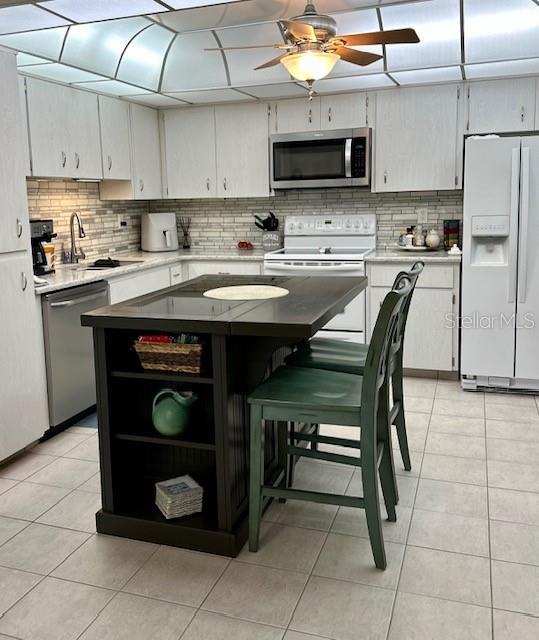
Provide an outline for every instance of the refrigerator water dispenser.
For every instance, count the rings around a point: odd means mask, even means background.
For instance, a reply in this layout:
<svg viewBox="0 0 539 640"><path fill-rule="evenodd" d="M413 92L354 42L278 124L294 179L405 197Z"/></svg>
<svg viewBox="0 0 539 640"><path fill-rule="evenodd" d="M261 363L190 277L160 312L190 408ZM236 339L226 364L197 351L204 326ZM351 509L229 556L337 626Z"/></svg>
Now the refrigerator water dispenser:
<svg viewBox="0 0 539 640"><path fill-rule="evenodd" d="M509 225L510 221L509 216L497 216L472 216L471 223L471 264L475 266L505 265L508 261L507 251L509 232Z"/></svg>

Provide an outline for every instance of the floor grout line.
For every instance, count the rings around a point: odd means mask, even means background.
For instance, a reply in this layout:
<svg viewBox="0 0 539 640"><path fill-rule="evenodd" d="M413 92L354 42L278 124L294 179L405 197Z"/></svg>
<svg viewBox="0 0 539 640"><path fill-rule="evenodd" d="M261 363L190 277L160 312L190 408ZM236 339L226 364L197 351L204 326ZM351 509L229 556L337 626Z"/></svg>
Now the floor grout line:
<svg viewBox="0 0 539 640"><path fill-rule="evenodd" d="M414 515L416 499L419 488L419 483L424 460L424 453L421 459L417 483L415 488L414 497L411 507L411 515L404 543L404 552L395 590L395 594L392 605L389 620L389 622L386 634L386 640L389 638L393 621L398 593L403 571L411 528ZM431 412L426 431L426 438L428 437L432 416ZM437 380L435 390L439 384Z"/></svg>

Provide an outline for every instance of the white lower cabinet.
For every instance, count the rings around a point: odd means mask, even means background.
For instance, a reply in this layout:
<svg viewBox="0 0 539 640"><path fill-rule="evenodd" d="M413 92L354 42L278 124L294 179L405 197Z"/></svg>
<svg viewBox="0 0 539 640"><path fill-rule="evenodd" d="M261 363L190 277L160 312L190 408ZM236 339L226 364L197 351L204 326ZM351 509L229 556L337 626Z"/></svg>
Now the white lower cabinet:
<svg viewBox="0 0 539 640"><path fill-rule="evenodd" d="M180 263L180 264L170 267L169 271L170 275L170 285L172 286L181 283L185 279L184 275L184 271L185 271L187 267L184 268L184 263Z"/></svg>
<svg viewBox="0 0 539 640"><path fill-rule="evenodd" d="M413 296L406 327L403 364L405 368L418 370L451 371L458 371L458 331L455 320L458 313L460 264L453 263L440 265L426 263L424 271L419 277ZM392 263L376 263L367 263L367 275L369 283L367 298L367 335L370 339L384 297L390 291L394 278L400 271L410 269L412 262Z"/></svg>
<svg viewBox="0 0 539 640"><path fill-rule="evenodd" d="M2 296L0 296L0 432L0 461L7 458L41 437L48 425L48 411L46 403L46 382L44 374L44 351L39 310L34 292L32 266L30 256L26 251L0 255L0 281L2 285Z"/></svg>
<svg viewBox="0 0 539 640"><path fill-rule="evenodd" d="M170 286L170 267L161 267L156 269L146 270L141 273L114 278L109 281L109 292L110 304L116 304L140 296L164 289Z"/></svg>
<svg viewBox="0 0 539 640"><path fill-rule="evenodd" d="M236 275L261 275L261 263L253 261L215 261L209 260L207 261L195 261L189 262L187 266L188 274L187 278L190 279L203 275L210 274L227 275L231 274Z"/></svg>

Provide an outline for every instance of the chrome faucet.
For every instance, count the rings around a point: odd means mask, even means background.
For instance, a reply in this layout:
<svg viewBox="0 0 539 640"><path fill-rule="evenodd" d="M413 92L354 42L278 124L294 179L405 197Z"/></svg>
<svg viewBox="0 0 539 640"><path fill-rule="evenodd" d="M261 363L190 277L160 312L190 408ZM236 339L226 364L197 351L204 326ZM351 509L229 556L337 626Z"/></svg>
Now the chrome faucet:
<svg viewBox="0 0 539 640"><path fill-rule="evenodd" d="M73 264L78 263L80 259L84 260L86 256L82 248L77 249L76 245L74 223L76 219L78 227L78 235L80 239L85 238L86 234L82 222L81 218L78 212L73 212L70 218L70 232L71 244L70 251L66 253L66 262Z"/></svg>

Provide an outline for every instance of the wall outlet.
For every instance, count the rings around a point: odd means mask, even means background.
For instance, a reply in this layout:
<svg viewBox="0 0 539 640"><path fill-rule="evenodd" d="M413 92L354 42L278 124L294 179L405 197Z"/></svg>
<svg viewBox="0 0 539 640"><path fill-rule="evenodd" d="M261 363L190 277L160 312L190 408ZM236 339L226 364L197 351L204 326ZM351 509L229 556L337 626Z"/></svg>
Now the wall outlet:
<svg viewBox="0 0 539 640"><path fill-rule="evenodd" d="M426 224L428 221L428 212L427 208L419 208L416 210L417 216L417 223L420 224Z"/></svg>
<svg viewBox="0 0 539 640"><path fill-rule="evenodd" d="M117 223L116 225L117 229L122 230L127 228L128 224L127 225L127 221L125 218L122 214L117 214Z"/></svg>

